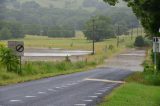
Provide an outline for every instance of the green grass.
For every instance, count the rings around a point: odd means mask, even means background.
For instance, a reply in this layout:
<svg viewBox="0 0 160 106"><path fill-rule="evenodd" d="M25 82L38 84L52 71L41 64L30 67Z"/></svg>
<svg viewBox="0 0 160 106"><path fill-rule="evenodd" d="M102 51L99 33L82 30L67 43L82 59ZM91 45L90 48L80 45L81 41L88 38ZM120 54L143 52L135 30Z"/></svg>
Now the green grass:
<svg viewBox="0 0 160 106"><path fill-rule="evenodd" d="M100 106L160 106L160 94L159 90L160 92L160 87L158 87L146 85L135 83L130 83L126 84L115 90L110 96L105 98L106 100L107 101L99 105Z"/></svg>
<svg viewBox="0 0 160 106"><path fill-rule="evenodd" d="M105 97L102 103L97 106L160 106L160 88L159 86L155 86L147 84L146 85L147 81L145 80L144 73L140 72L137 72L128 78L126 80L127 83L114 90L110 95Z"/></svg>
<svg viewBox="0 0 160 106"><path fill-rule="evenodd" d="M22 70L21 74L18 75L18 74L10 72L8 72L4 69L0 71L0 85L6 85L14 83L24 82L32 80L34 80L42 78L46 78L55 76L69 74L84 71L88 70L95 67L96 65L96 63L94 62L87 62L81 61L73 63L69 62L66 62L64 61L62 62L55 63L51 62L30 62L26 63L22 66Z"/></svg>

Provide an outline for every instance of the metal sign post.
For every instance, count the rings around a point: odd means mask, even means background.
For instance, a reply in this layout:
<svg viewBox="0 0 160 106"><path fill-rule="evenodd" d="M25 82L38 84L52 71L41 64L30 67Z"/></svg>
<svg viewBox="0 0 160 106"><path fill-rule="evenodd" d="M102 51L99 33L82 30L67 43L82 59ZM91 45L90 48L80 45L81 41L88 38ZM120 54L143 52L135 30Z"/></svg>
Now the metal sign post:
<svg viewBox="0 0 160 106"><path fill-rule="evenodd" d="M21 63L22 59L21 57L24 56L24 42L20 41L8 41L8 48L10 48L13 52L15 55L19 57L19 64L20 66L19 67L21 72L22 61Z"/></svg>
<svg viewBox="0 0 160 106"><path fill-rule="evenodd" d="M16 47L16 51L20 53L22 53L24 50L24 46L22 44L18 44ZM20 55L19 58L20 70L21 71L22 62L20 61L22 60Z"/></svg>
<svg viewBox="0 0 160 106"><path fill-rule="evenodd" d="M153 45L154 59L154 69L156 72L157 68L157 53L159 53L160 51L160 37L154 37L153 40Z"/></svg>

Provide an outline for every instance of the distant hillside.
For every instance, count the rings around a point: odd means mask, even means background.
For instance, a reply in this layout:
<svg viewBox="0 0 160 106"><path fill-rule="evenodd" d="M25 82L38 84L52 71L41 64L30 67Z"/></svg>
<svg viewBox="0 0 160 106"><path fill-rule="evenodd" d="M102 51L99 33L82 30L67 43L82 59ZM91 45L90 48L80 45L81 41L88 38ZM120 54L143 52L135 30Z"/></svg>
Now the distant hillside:
<svg viewBox="0 0 160 106"><path fill-rule="evenodd" d="M21 3L32 1L34 1L43 7L50 7L59 8L74 9L83 9L95 11L93 10L98 9L104 9L108 7L109 6L108 4L103 2L103 0L16 0L19 1ZM126 4L123 2L120 3L116 6L122 7L126 7Z"/></svg>

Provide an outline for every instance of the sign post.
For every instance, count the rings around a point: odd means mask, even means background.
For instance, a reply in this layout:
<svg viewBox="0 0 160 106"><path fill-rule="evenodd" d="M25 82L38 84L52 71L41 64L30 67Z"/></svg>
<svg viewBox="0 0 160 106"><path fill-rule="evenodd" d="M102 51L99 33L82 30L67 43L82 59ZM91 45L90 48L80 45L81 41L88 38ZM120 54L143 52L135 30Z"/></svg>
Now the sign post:
<svg viewBox="0 0 160 106"><path fill-rule="evenodd" d="M157 53L160 53L160 37L154 37L153 40L153 45L154 59L154 68L156 72L157 66Z"/></svg>
<svg viewBox="0 0 160 106"><path fill-rule="evenodd" d="M8 48L10 48L13 52L15 55L19 57L19 62L20 68L19 66L20 70L21 72L22 61L21 63L22 59L21 57L24 56L24 42L20 41L8 41Z"/></svg>

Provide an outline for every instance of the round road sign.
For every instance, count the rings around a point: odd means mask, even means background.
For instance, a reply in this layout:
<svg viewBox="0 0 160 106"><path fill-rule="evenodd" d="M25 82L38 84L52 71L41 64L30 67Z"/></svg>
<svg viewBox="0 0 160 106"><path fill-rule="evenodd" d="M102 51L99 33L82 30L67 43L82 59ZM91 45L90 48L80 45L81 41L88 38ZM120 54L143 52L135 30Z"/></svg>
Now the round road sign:
<svg viewBox="0 0 160 106"><path fill-rule="evenodd" d="M19 43L16 47L16 51L19 52L23 52L24 50L24 46L20 44Z"/></svg>

